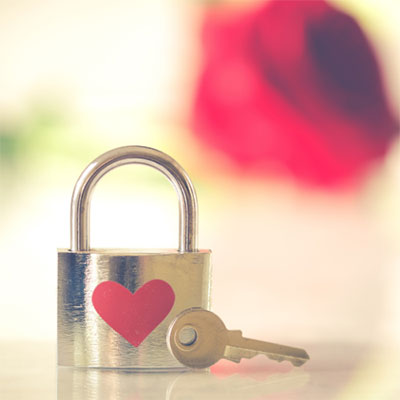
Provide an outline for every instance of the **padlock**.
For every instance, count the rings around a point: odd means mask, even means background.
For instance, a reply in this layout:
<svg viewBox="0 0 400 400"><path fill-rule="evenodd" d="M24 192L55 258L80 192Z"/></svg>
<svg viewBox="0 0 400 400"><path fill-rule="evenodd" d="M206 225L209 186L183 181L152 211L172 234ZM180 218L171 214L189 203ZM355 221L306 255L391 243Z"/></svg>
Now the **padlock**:
<svg viewBox="0 0 400 400"><path fill-rule="evenodd" d="M63 366L109 368L168 369L184 367L170 353L167 346L166 337L169 324L184 309L195 307L209 309L211 280L210 275L210 250L197 250L197 235L198 217L196 192L190 179L184 170L174 159L155 149L139 146L126 146L109 151L95 159L81 174L74 188L71 204L71 238L70 249L58 249L58 365ZM148 165L162 172L174 186L179 198L179 248L175 250L147 250L91 249L89 243L89 218L91 194L100 178L115 167L131 163Z"/></svg>

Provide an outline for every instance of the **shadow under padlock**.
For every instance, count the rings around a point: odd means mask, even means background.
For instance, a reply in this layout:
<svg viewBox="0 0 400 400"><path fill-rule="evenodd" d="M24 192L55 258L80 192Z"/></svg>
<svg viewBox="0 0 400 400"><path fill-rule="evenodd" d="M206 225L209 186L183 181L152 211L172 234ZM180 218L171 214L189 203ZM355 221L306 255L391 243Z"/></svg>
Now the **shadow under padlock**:
<svg viewBox="0 0 400 400"><path fill-rule="evenodd" d="M112 150L95 159L81 174L74 189L71 205L71 249L59 249L58 254L58 365L63 366L109 368L160 369L176 369L185 368L169 352L166 341L166 337L169 324L181 311L193 307L210 308L210 250L197 250L197 231L198 221L196 192L189 177L180 165L172 158L158 150L139 146L127 146ZM179 250L150 250L143 252L132 250L104 249L91 249L89 243L89 217L91 193L101 177L116 167L132 163L148 165L162 172L173 185L178 194L180 222Z"/></svg>

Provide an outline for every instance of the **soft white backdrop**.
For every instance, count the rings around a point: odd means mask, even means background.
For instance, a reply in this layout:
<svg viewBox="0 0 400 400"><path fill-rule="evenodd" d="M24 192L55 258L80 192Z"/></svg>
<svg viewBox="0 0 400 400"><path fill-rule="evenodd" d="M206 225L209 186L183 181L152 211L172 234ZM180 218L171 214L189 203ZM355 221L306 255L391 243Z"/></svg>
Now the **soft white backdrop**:
<svg viewBox="0 0 400 400"><path fill-rule="evenodd" d="M346 341L397 340L400 332L400 309L398 292L400 288L400 252L398 241L400 222L398 207L400 197L399 148L395 147L383 169L356 193L329 193L302 190L291 183L245 180L229 175L229 165L220 165L215 173L206 167L216 158L191 139L183 124L195 71L198 44L195 35L200 15L200 4L175 1L58 2L25 0L0 4L0 101L2 126L14 125L29 119L39 105L62 110L64 123L50 126L40 140L29 141L22 158L3 169L1 186L0 265L0 339L56 339L56 248L69 246L69 202L74 183L82 169L101 152L126 144L150 145L165 151L178 159L190 174L198 191L200 208L200 246L213 249L213 308L225 321L228 327L242 329L246 335L278 341ZM99 247L176 247L178 232L178 216L175 194L167 182L155 172L141 167L127 167L111 173L100 183L93 200L92 223L92 245ZM394 105L398 99L398 80L392 72L400 67L395 41L398 30L395 1L387 1L376 7L372 1L361 4L353 0L345 6L356 12L379 43Z"/></svg>

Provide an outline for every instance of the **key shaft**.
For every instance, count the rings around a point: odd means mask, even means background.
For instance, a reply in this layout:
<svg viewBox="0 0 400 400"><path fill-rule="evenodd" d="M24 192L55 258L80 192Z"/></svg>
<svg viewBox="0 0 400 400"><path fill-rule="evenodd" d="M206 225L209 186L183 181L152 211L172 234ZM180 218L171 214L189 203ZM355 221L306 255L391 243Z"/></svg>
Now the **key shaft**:
<svg viewBox="0 0 400 400"><path fill-rule="evenodd" d="M310 359L305 350L299 348L272 343L243 337L243 336L241 331L231 331L227 330L227 340L223 358L239 363L242 358L252 358L259 354L262 354L273 360L280 362L285 360L290 362L295 366L300 366Z"/></svg>

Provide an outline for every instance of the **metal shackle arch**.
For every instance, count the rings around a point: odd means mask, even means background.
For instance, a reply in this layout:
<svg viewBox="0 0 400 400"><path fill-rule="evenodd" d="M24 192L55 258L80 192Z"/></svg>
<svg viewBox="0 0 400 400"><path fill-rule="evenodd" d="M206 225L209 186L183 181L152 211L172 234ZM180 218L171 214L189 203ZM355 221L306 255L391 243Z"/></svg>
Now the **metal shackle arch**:
<svg viewBox="0 0 400 400"><path fill-rule="evenodd" d="M111 150L99 156L88 165L80 176L74 188L71 204L71 218L70 222L71 232L70 251L90 251L89 227L90 223L90 201L93 190L98 182L106 173L119 166L130 164L141 164L151 166L164 174L174 187L179 197L179 252L190 252L197 251L197 229L198 223L197 200L195 189L189 177L185 171L173 158L162 152L152 148L140 146L126 146Z"/></svg>

